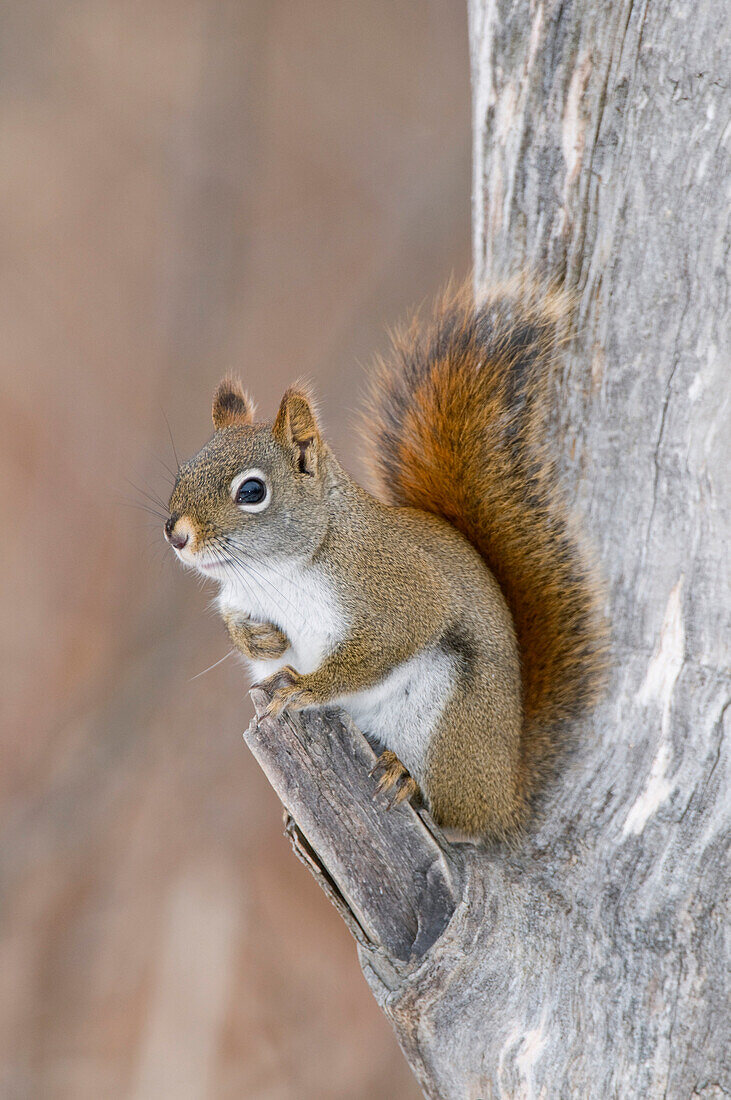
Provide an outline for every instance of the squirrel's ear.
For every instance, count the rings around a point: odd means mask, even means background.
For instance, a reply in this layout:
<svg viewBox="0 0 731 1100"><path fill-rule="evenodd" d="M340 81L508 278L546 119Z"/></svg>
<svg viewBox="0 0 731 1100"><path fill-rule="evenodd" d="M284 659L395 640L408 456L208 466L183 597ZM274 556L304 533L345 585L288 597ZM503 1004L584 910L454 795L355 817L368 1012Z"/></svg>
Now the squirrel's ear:
<svg viewBox="0 0 731 1100"><path fill-rule="evenodd" d="M310 397L305 391L299 388L289 388L283 396L273 429L274 438L292 455L293 463L298 471L312 476L317 473L321 444L321 439L316 416Z"/></svg>
<svg viewBox="0 0 731 1100"><path fill-rule="evenodd" d="M234 425L244 426L253 423L255 411L255 406L238 380L228 377L220 382L214 394L212 413L213 423L216 430Z"/></svg>

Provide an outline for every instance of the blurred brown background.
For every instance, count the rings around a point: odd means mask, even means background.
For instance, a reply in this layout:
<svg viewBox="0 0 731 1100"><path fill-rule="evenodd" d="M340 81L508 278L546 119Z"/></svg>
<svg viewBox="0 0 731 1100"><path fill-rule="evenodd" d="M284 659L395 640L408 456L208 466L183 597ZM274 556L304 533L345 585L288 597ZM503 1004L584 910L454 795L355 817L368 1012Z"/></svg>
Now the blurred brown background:
<svg viewBox="0 0 731 1100"><path fill-rule="evenodd" d="M299 3L276 0L151 0L144 2L17 0L1 6L0 165L3 549L0 1005L0 1097L30 1098L413 1098L419 1093L360 973L350 935L282 838L281 808L240 739L251 713L242 672L232 660L193 680L228 650L224 630L207 608L211 595L175 566L156 519L125 504L142 498L126 479L166 498L171 451L164 415L184 456L207 439L212 387L225 370L238 369L268 415L287 382L304 373L316 382L330 436L351 470L359 471L350 425L365 364L384 340L383 327L469 265L469 100L466 16L462 3L422 0Z"/></svg>

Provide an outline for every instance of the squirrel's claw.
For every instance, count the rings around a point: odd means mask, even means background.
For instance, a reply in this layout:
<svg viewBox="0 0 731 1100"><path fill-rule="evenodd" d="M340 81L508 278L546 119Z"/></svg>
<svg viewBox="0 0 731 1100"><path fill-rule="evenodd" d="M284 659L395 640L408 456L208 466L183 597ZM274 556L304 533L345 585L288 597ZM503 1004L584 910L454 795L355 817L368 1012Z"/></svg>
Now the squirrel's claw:
<svg viewBox="0 0 731 1100"><path fill-rule="evenodd" d="M298 710L314 703L310 693L302 686L302 677L290 666L286 666L257 686L270 695L270 700L260 717L276 718L287 708Z"/></svg>
<svg viewBox="0 0 731 1100"><path fill-rule="evenodd" d="M404 801L421 801L421 792L419 786L399 759L391 750L386 750L380 756L369 774L377 779L375 795L384 794L387 800L387 809Z"/></svg>
<svg viewBox="0 0 731 1100"><path fill-rule="evenodd" d="M418 783L406 772L399 782L397 790L392 800L392 805L397 805L404 801L408 801L418 805L421 800L421 792Z"/></svg>
<svg viewBox="0 0 731 1100"><path fill-rule="evenodd" d="M280 696L273 696L261 714L261 717L276 719L280 715L287 705L287 701Z"/></svg>

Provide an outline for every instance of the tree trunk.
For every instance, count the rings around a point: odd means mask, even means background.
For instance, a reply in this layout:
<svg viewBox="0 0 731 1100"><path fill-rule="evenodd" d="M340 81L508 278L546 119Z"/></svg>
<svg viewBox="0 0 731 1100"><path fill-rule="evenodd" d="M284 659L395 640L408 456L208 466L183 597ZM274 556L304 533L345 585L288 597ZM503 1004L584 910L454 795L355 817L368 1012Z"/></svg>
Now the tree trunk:
<svg viewBox="0 0 731 1100"><path fill-rule="evenodd" d="M615 659L609 698L577 733L578 747L548 791L526 842L516 851L448 845L425 816L404 805L386 813L367 774L374 757L359 732L332 713L254 724L246 737L292 816L289 835L355 932L362 969L427 1097L456 1100L496 1097L680 1098L720 1096L731 1089L724 984L725 857L728 748L722 737L729 692L724 636L728 535L721 480L728 468L727 361L723 357L726 292L722 141L727 120L724 5L713 1L655 3L473 0L469 9L473 67L475 164L474 215L476 287L524 264L561 275L578 291L578 334L562 373L556 429L567 478L596 541L609 585Z"/></svg>

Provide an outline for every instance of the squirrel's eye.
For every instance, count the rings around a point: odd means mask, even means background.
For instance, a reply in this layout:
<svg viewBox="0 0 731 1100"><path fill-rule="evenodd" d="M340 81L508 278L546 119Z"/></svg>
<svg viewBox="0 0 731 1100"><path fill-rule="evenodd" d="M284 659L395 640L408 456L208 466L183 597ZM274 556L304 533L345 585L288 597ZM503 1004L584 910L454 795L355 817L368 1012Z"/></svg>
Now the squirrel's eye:
<svg viewBox="0 0 731 1100"><path fill-rule="evenodd" d="M231 498L235 504L245 511L251 513L263 512L269 505L271 501L271 492L268 480L262 470L254 468L240 472L233 480L230 486Z"/></svg>
<svg viewBox="0 0 731 1100"><path fill-rule="evenodd" d="M238 505L252 505L260 503L265 499L267 492L267 486L260 478L252 477L245 480L238 488L236 492L235 503Z"/></svg>

